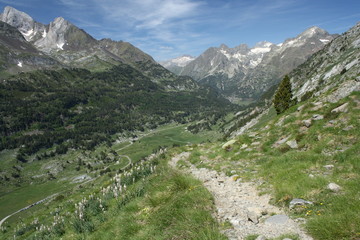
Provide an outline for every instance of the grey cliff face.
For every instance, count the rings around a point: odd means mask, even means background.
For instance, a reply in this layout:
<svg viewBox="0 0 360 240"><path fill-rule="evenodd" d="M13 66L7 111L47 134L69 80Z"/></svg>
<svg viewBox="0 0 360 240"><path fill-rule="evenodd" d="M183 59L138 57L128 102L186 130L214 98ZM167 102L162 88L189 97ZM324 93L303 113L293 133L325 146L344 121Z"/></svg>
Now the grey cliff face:
<svg viewBox="0 0 360 240"><path fill-rule="evenodd" d="M18 29L23 35L27 41L31 41L33 42L39 39L46 31L46 26L33 20L29 15L14 8L8 6L6 7L5 7L4 11L1 15L1 21L5 22Z"/></svg>

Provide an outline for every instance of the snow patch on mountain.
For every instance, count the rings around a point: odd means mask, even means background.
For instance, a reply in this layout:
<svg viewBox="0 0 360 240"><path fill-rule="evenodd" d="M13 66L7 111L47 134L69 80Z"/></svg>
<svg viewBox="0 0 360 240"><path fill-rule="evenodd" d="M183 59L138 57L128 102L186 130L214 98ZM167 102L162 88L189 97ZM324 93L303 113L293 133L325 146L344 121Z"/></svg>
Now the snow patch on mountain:
<svg viewBox="0 0 360 240"><path fill-rule="evenodd" d="M231 54L230 54L225 50L221 49L220 52L229 59L232 57Z"/></svg>
<svg viewBox="0 0 360 240"><path fill-rule="evenodd" d="M63 42L57 44L58 49L63 50L64 50L63 47L65 43Z"/></svg>
<svg viewBox="0 0 360 240"><path fill-rule="evenodd" d="M263 54L271 51L271 48L270 47L266 47L262 48L259 47L251 49L251 53L258 54Z"/></svg>
<svg viewBox="0 0 360 240"><path fill-rule="evenodd" d="M17 66L22 67L23 67L23 63L20 61L19 60Z"/></svg>
<svg viewBox="0 0 360 240"><path fill-rule="evenodd" d="M186 66L189 63L195 59L195 57L188 55L183 55L183 56L172 59L165 61L159 62L162 66L166 68L168 67L175 66L182 67Z"/></svg>

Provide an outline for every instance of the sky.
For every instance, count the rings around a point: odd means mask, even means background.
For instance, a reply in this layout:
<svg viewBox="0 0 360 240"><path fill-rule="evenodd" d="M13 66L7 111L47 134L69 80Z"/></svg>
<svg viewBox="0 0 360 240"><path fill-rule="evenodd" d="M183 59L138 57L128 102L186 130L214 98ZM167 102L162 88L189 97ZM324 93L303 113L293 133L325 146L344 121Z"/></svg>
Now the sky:
<svg viewBox="0 0 360 240"><path fill-rule="evenodd" d="M259 41L268 41L277 44L288 38L294 37L310 27L317 26L324 29L330 33L343 33L360 21L360 0L0 0L0 8L11 6L30 15L36 21L47 24L60 16L81 28L97 39L110 38L117 41L121 40L129 42L152 56L155 60L160 61L177 57L186 54L197 56L210 47L218 47L223 43L230 47L234 47L244 43L252 47Z"/></svg>

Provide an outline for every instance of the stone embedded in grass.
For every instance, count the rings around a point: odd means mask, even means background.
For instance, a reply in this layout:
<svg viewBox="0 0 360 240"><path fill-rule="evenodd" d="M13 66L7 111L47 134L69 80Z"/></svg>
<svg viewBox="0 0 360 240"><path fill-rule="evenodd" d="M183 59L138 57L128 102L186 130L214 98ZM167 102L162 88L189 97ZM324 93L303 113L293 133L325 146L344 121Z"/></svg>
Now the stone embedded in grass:
<svg viewBox="0 0 360 240"><path fill-rule="evenodd" d="M333 192L339 192L342 188L338 185L335 183L330 183L327 185L327 189Z"/></svg>
<svg viewBox="0 0 360 240"><path fill-rule="evenodd" d="M348 125L350 126L347 126L341 130L345 131L348 131L354 129L354 126L352 125Z"/></svg>
<svg viewBox="0 0 360 240"><path fill-rule="evenodd" d="M291 209L295 207L296 206L302 206L309 205L313 205L313 202L302 199L296 198L292 200L291 200L289 204L289 208Z"/></svg>
<svg viewBox="0 0 360 240"><path fill-rule="evenodd" d="M324 116L319 114L314 114L312 117L313 120L320 120L324 119Z"/></svg>
<svg viewBox="0 0 360 240"><path fill-rule="evenodd" d="M323 167L328 170L332 170L334 167L334 165L330 164L328 165L324 165Z"/></svg>
<svg viewBox="0 0 360 240"><path fill-rule="evenodd" d="M246 149L248 146L247 144L242 144L240 148L240 150Z"/></svg>
<svg viewBox="0 0 360 240"><path fill-rule="evenodd" d="M305 119L307 120L303 120L302 122L305 127L309 128L311 126L312 120L310 119Z"/></svg>
<svg viewBox="0 0 360 240"><path fill-rule="evenodd" d="M237 140L232 139L234 140L231 140L227 142L223 145L222 144L222 149L227 150L231 150L232 146L236 141Z"/></svg>
<svg viewBox="0 0 360 240"><path fill-rule="evenodd" d="M333 113L340 113L340 112L344 113L348 111L348 107L349 103L347 103L349 102L345 103L340 106L336 108L331 111Z"/></svg>
<svg viewBox="0 0 360 240"><path fill-rule="evenodd" d="M274 146L277 147L286 142L290 137L291 136L285 136L287 137L282 136L279 140L274 143Z"/></svg>
<svg viewBox="0 0 360 240"><path fill-rule="evenodd" d="M289 147L293 149L297 149L298 147L297 141L295 140L290 140L285 143L289 146Z"/></svg>

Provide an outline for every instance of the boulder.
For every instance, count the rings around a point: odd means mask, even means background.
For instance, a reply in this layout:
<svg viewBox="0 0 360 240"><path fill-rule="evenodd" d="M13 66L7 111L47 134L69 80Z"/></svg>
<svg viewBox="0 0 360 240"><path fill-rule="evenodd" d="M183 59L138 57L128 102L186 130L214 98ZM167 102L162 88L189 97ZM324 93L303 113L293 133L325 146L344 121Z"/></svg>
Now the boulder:
<svg viewBox="0 0 360 240"><path fill-rule="evenodd" d="M319 114L314 114L312 117L313 120L320 120L324 119L324 116Z"/></svg>
<svg viewBox="0 0 360 240"><path fill-rule="evenodd" d="M311 125L312 121L311 119L307 119L302 121L303 125L307 127L308 129Z"/></svg>
<svg viewBox="0 0 360 240"><path fill-rule="evenodd" d="M333 113L340 113L340 112L344 113L348 111L348 107L349 103L345 103L340 106L336 108L331 111Z"/></svg>
<svg viewBox="0 0 360 240"><path fill-rule="evenodd" d="M327 189L333 192L339 192L342 188L338 185L335 183L330 183L327 185Z"/></svg>
<svg viewBox="0 0 360 240"><path fill-rule="evenodd" d="M231 140L225 143L222 147L222 149L227 149L231 148L231 146L237 141L233 139L234 140Z"/></svg>
<svg viewBox="0 0 360 240"><path fill-rule="evenodd" d="M298 147L297 141L295 140L290 140L285 143L289 146L289 147L293 149L297 149Z"/></svg>
<svg viewBox="0 0 360 240"><path fill-rule="evenodd" d="M292 199L289 204L289 208L291 209L295 207L296 206L311 205L313 205L313 202L302 199L296 198L294 199Z"/></svg>

